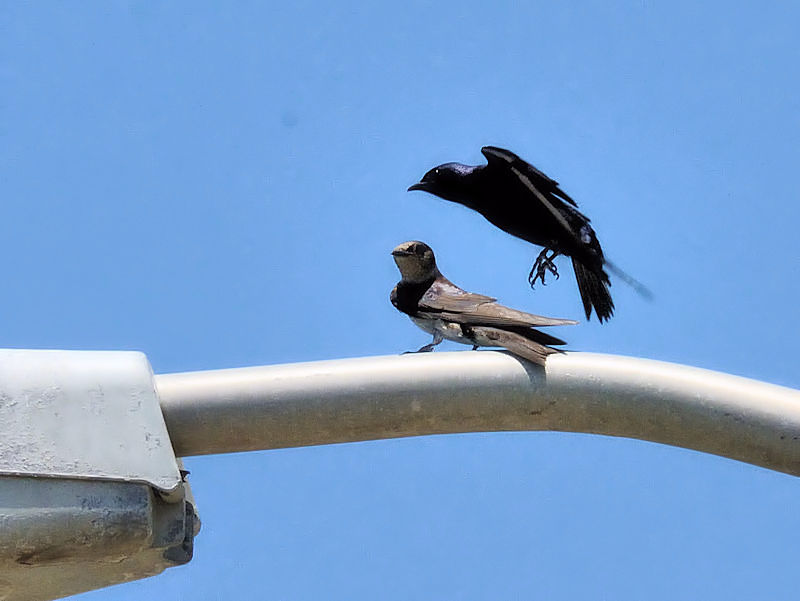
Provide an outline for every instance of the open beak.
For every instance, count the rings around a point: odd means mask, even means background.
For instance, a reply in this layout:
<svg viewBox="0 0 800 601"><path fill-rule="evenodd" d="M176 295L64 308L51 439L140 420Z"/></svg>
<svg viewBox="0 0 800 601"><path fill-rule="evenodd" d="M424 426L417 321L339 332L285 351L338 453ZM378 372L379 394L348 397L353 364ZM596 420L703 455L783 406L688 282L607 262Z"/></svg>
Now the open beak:
<svg viewBox="0 0 800 601"><path fill-rule="evenodd" d="M423 182L419 182L409 187L407 191L413 191L417 190L426 191L427 189L427 185Z"/></svg>

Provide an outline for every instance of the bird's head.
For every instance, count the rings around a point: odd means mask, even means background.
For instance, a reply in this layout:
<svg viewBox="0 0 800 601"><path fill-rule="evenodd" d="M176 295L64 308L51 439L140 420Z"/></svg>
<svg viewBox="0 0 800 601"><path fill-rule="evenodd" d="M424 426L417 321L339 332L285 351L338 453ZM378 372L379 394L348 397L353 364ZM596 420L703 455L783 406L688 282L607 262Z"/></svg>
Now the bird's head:
<svg viewBox="0 0 800 601"><path fill-rule="evenodd" d="M462 202L463 190L469 185L467 178L477 167L454 163L447 163L438 166L427 172L419 182L409 187L408 191L420 190L428 192L447 200Z"/></svg>
<svg viewBox="0 0 800 601"><path fill-rule="evenodd" d="M436 276L437 270L434 254L431 248L425 243L418 241L410 241L400 244L392 250L392 255L404 280L411 282L421 282Z"/></svg>

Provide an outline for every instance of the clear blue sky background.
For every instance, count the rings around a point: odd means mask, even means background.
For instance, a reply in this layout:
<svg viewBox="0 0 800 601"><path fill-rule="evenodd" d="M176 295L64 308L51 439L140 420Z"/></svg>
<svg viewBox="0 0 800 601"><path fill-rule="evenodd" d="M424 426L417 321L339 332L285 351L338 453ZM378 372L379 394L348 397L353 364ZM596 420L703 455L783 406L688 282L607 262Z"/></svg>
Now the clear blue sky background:
<svg viewBox="0 0 800 601"><path fill-rule="evenodd" d="M800 11L795 3L667 2L463 2L329 4L315 3L3 2L0 6L0 190L0 247L5 285L0 300L2 344L10 347L143 350L157 373L395 353L425 344L429 338L390 306L387 295L399 276L388 252L405 239L421 239L435 247L443 272L466 289L493 294L510 306L565 317L583 317L572 274L532 294L524 280L536 250L492 228L475 213L406 188L432 165L451 160L477 164L484 143L509 147L560 181L592 219L608 256L653 289L657 300L649 304L619 281L613 286L618 314L609 324L585 323L563 332L572 348L682 362L800 388L798 191ZM799 480L721 458L637 441L555 433L448 436L188 459L203 525L193 562L152 579L87 594L85 599L138 600L158 595L178 599L795 599L800 548Z"/></svg>

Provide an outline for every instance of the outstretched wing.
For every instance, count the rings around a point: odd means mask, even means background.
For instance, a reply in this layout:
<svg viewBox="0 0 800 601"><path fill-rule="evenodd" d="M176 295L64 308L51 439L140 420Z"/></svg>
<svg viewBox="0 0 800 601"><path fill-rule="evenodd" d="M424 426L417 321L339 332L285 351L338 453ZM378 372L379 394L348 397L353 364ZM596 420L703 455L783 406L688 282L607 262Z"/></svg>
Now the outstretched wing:
<svg viewBox="0 0 800 601"><path fill-rule="evenodd" d="M576 321L546 317L515 310L496 303L494 298L464 291L445 278L440 276L431 286L418 302L418 314L428 317L445 319L450 321L467 325L514 326L536 327L562 325L575 325Z"/></svg>
<svg viewBox="0 0 800 601"><path fill-rule="evenodd" d="M576 202L560 188L558 182L549 177L541 171L531 164L524 160L514 153L508 150L492 146L485 146L480 150L490 164L496 162L501 162L514 167L527 176L531 183L535 186L543 193L547 193L552 194L575 207L578 206Z"/></svg>

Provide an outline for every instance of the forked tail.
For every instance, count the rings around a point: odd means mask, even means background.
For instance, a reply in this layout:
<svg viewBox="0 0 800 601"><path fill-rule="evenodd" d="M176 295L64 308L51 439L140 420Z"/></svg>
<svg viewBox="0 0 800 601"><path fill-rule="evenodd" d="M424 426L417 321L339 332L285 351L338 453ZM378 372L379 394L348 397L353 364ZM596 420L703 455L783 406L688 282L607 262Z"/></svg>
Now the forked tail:
<svg viewBox="0 0 800 601"><path fill-rule="evenodd" d="M590 319L592 308L601 323L607 320L614 314L614 304L609 291L610 281L607 273L600 267L594 270L581 263L577 258L571 258L579 290L587 319Z"/></svg>

